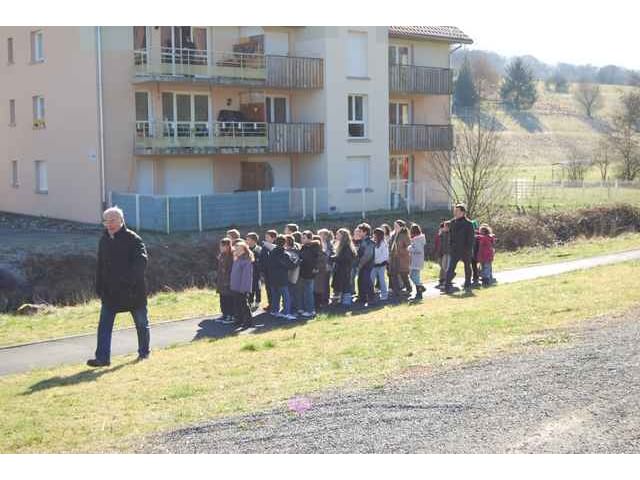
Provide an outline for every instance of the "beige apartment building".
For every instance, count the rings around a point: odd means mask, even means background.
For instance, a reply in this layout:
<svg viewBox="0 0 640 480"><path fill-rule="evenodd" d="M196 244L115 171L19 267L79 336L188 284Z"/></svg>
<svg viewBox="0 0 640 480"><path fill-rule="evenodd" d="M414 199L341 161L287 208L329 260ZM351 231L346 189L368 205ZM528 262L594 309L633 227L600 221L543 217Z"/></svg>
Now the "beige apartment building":
<svg viewBox="0 0 640 480"><path fill-rule="evenodd" d="M3 50L0 61L0 211L96 223L113 193L184 197L243 192L313 189L318 208L327 213L358 211L365 193L368 209L383 209L406 197L411 184L420 183L427 188L430 201L448 202L433 176L434 151L449 152L454 142L449 108L452 89L450 53L456 45L471 43L471 39L455 27L194 27L0 27Z"/></svg>

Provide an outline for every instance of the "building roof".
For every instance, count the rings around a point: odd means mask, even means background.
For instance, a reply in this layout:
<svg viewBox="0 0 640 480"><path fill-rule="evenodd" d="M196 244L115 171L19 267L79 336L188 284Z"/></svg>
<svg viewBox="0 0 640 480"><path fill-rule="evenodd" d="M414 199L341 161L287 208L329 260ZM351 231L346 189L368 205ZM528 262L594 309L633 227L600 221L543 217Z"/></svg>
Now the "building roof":
<svg viewBox="0 0 640 480"><path fill-rule="evenodd" d="M472 44L473 40L458 28L454 26L389 26L389 36L394 37L401 38L430 39L448 41L452 43Z"/></svg>

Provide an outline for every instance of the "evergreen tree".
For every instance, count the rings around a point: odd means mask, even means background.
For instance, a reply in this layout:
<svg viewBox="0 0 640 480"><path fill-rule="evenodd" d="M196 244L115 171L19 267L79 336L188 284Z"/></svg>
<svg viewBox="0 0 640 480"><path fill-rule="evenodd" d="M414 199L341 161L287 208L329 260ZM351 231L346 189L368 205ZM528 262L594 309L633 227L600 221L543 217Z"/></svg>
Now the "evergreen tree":
<svg viewBox="0 0 640 480"><path fill-rule="evenodd" d="M456 109L461 109L472 108L477 105L479 98L474 81L470 63L466 56L459 71L455 84L453 103Z"/></svg>
<svg viewBox="0 0 640 480"><path fill-rule="evenodd" d="M521 58L515 58L507 68L504 82L501 88L501 96L504 102L518 110L531 108L537 99L536 83L532 72L524 63Z"/></svg>

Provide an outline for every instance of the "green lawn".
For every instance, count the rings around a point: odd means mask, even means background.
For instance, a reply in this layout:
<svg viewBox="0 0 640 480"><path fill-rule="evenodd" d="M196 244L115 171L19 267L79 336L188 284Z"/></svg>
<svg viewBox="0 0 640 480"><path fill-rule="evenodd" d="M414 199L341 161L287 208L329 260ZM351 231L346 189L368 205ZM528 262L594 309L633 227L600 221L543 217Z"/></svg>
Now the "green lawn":
<svg viewBox="0 0 640 480"><path fill-rule="evenodd" d="M527 344L546 345L570 341L570 335L561 328L571 323L605 313L621 312L640 305L640 262L630 262L542 279L480 290L468 297L440 297L417 306L388 307L367 314L338 317L321 316L314 322L253 336L236 336L214 341L200 341L154 352L150 361L134 364L133 356L117 357L110 368L94 370L78 365L9 376L0 378L0 452L84 452L132 450L144 436L222 415L253 411L283 404L294 395L309 395L337 387L348 388L379 385L392 376L416 367L439 368L515 350ZM625 278L627 288L620 288L619 278Z"/></svg>
<svg viewBox="0 0 640 480"><path fill-rule="evenodd" d="M0 346L24 343L69 335L95 332L100 306L98 301L93 301L86 304L68 307L55 307L44 313L28 317L0 313ZM528 248L513 252L498 252L494 266L495 271L569 260L640 248L640 234L628 233L614 238L599 238L578 240L560 247L544 248ZM202 316L210 316L219 313L219 303L217 294L214 290L204 289L191 289L180 292L160 293L150 297L149 304L150 318L151 322L157 322ZM432 281L437 279L439 269L435 264L428 262L423 271L423 280ZM116 328L132 326L133 322L128 314L122 314L116 318Z"/></svg>

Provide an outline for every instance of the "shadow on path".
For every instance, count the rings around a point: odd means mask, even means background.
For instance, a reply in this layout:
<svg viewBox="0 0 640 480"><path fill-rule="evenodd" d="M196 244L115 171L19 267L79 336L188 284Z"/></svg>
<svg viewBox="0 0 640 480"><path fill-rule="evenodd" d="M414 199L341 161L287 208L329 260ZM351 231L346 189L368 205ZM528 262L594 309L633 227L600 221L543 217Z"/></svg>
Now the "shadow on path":
<svg viewBox="0 0 640 480"><path fill-rule="evenodd" d="M93 368L87 369L69 376L55 376L38 382L32 385L20 395L29 395L52 388L74 385L94 381L106 374L112 373L123 368L128 365L135 363L135 359L131 361L111 368Z"/></svg>

